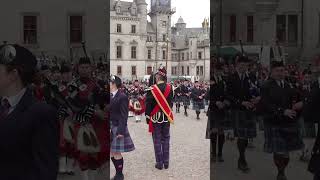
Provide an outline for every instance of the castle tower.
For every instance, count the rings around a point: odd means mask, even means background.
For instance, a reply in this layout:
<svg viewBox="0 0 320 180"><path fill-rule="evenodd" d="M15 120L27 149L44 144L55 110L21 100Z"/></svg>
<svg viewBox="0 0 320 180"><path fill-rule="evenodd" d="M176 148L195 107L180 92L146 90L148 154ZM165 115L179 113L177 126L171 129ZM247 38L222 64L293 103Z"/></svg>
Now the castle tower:
<svg viewBox="0 0 320 180"><path fill-rule="evenodd" d="M172 61L171 54L171 18L175 11L171 9L171 0L151 0L151 10L149 14L153 28L156 30L156 53L155 66L156 70L161 64L165 67L167 62L167 71L169 78L171 75L171 59Z"/></svg>
<svg viewBox="0 0 320 180"><path fill-rule="evenodd" d="M147 31L147 4L145 0L135 0L135 2L138 8L138 13L140 17L140 31L138 31L142 34L140 35L146 35Z"/></svg>

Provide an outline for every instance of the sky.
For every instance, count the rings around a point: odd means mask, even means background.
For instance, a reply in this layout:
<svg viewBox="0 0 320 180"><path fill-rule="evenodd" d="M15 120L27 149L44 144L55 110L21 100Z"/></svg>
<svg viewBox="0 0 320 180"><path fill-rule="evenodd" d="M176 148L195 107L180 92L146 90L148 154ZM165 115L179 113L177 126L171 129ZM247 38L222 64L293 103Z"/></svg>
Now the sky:
<svg viewBox="0 0 320 180"><path fill-rule="evenodd" d="M171 0L172 5L172 8L176 8L176 12L172 17L172 26L176 23L180 16L182 17L187 25L188 28L195 27L202 27L202 23L204 19L205 18L209 18L210 14L210 0ZM150 9L150 6L151 0L145 0L148 4L148 9ZM131 2L134 0L122 0Z"/></svg>

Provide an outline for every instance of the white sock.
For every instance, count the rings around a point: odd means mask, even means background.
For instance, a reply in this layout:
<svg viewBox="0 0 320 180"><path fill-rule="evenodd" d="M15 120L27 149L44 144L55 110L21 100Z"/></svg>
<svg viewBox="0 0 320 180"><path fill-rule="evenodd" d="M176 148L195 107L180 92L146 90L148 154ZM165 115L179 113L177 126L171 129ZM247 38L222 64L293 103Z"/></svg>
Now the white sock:
<svg viewBox="0 0 320 180"><path fill-rule="evenodd" d="M72 158L67 158L67 165L66 170L69 172L73 172L74 170L73 169L74 163L74 159Z"/></svg>
<svg viewBox="0 0 320 180"><path fill-rule="evenodd" d="M88 170L88 174L89 180L95 180L95 178L96 170Z"/></svg>
<svg viewBox="0 0 320 180"><path fill-rule="evenodd" d="M89 179L88 170L84 170L86 171L81 171L82 180L91 180Z"/></svg>
<svg viewBox="0 0 320 180"><path fill-rule="evenodd" d="M66 157L60 157L59 162L59 172L66 172Z"/></svg>

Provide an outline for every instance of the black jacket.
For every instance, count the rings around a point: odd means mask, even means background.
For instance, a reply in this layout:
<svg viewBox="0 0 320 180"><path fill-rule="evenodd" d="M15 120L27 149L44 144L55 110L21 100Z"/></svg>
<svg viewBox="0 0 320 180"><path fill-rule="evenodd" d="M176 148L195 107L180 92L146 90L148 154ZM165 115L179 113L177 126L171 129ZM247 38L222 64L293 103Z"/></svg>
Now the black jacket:
<svg viewBox="0 0 320 180"><path fill-rule="evenodd" d="M146 95L146 104L145 102L146 107L145 114L147 117L150 116L151 113L157 104L157 102L153 96L151 92L152 91L148 91ZM167 101L170 107L172 108L173 106L173 88L171 85L171 90L167 98ZM164 94L166 87L167 84L165 83L160 83L162 84L157 84L157 85L163 94ZM149 119L147 118L146 117L147 123L149 123ZM160 111L162 112L161 108ZM166 118L168 117L163 117Z"/></svg>
<svg viewBox="0 0 320 180"><path fill-rule="evenodd" d="M127 128L128 113L129 109L128 104L129 106L129 100L127 96L122 92L121 93L119 89L118 91L112 99L111 97L110 103L110 107L109 105L110 111L110 120L113 126L117 126L118 128L117 135L124 135L125 131L126 126Z"/></svg>
<svg viewBox="0 0 320 180"><path fill-rule="evenodd" d="M262 112L265 118L265 123L270 125L272 126L283 127L287 127L296 123L297 123L297 116L295 119L291 119L288 117L284 116L284 111L287 109L292 109L292 105L296 102L298 102L302 100L300 96L300 95L295 88L291 88L289 84L286 81L283 89L278 85L277 81L273 79L269 79L263 86L261 90L261 108L263 108L263 112Z"/></svg>
<svg viewBox="0 0 320 180"><path fill-rule="evenodd" d="M42 103L38 103L32 96L32 92L28 89L14 110L5 118L0 120L0 137L2 137L0 145L0 180L57 180L59 150L59 131L58 122L56 116L56 110L49 105Z"/></svg>

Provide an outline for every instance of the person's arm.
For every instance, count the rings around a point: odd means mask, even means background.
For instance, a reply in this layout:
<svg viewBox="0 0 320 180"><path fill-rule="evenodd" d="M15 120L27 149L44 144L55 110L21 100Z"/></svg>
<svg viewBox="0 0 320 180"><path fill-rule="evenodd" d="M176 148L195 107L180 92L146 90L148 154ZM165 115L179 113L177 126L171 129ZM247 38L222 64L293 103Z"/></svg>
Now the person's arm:
<svg viewBox="0 0 320 180"><path fill-rule="evenodd" d="M56 180L57 178L58 167L59 149L59 127L58 122L56 116L57 115L56 110L52 107L44 104L40 104L35 106L32 114L35 120L32 139L32 153L34 161L34 167L35 165L34 173L38 180Z"/></svg>
<svg viewBox="0 0 320 180"><path fill-rule="evenodd" d="M119 99L120 107L120 113L119 124L117 132L117 135L124 135L127 122L128 118L128 114L129 108L128 109L129 100L127 96L121 96L120 101Z"/></svg>

